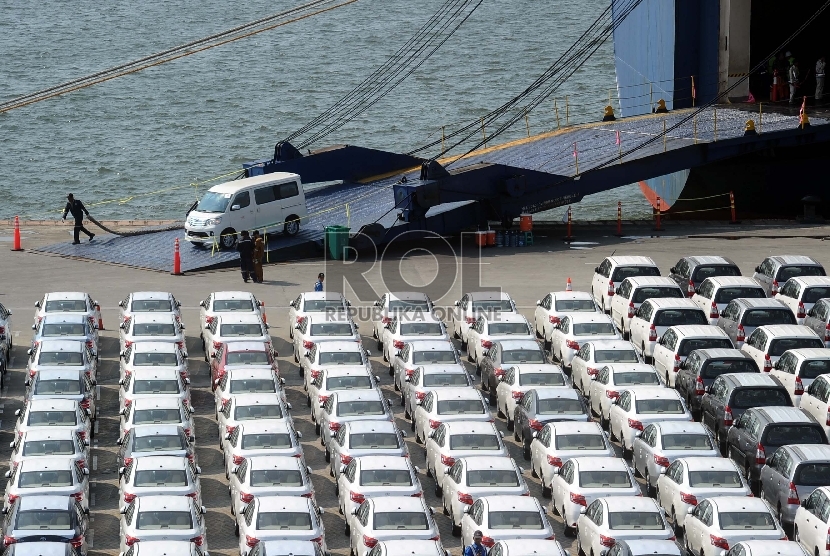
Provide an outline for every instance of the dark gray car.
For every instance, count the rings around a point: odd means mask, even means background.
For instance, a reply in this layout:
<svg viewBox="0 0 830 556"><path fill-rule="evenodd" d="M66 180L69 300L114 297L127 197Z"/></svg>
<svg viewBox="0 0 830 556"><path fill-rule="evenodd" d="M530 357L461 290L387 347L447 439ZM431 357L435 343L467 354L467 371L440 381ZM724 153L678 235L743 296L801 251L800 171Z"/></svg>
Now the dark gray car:
<svg viewBox="0 0 830 556"><path fill-rule="evenodd" d="M823 338L826 347L830 347L830 298L824 298L818 300L808 312L803 324L811 329L818 334L820 338Z"/></svg>
<svg viewBox="0 0 830 556"><path fill-rule="evenodd" d="M589 410L582 397L573 388L559 387L547 387L527 391L514 411L514 437L516 441L522 443L524 460L530 460L531 454L530 447L534 434L542 430L545 424L556 421L575 421L586 422L590 420Z"/></svg>
<svg viewBox="0 0 830 556"><path fill-rule="evenodd" d="M746 410L754 407L777 406L792 406L791 399L787 390L777 378L761 373L740 373L736 374L725 374L715 379L701 400L701 421L714 435L722 454L727 455L727 432Z"/></svg>
<svg viewBox="0 0 830 556"><path fill-rule="evenodd" d="M772 457L778 448L786 444L827 444L828 440L823 427L804 411L799 408L789 407L754 407L745 411L728 433L728 456L739 468L744 469L744 474L754 492L760 478L761 470L768 457Z"/></svg>
<svg viewBox="0 0 830 556"><path fill-rule="evenodd" d="M695 291L706 278L721 276L729 276L738 277L742 275L740 269L733 261L725 257L709 255L705 256L689 256L681 258L670 270L669 277L675 281L686 293L687 297L692 297Z"/></svg>
<svg viewBox="0 0 830 556"><path fill-rule="evenodd" d="M690 353L686 360L681 364L681 368L675 377L675 388L686 402L695 419L700 420L701 410L701 401L706 391L719 376L730 373L760 373L760 370L754 360L748 355L738 349L723 349L717 348L696 350Z"/></svg>
<svg viewBox="0 0 830 556"><path fill-rule="evenodd" d="M825 270L821 264L811 257L799 255L768 256L760 265L755 268L755 272L752 277L760 283L768 295L774 295L777 291L779 286L783 286L785 282L791 278L801 276L826 276Z"/></svg>
<svg viewBox="0 0 830 556"><path fill-rule="evenodd" d="M482 390L490 392L489 399L490 406L496 404L496 391L499 381L499 376L503 375L507 368L515 364L530 363L548 363L547 357L541 346L535 340L506 340L494 342L482 359L478 369L481 376L481 384Z"/></svg>
<svg viewBox="0 0 830 556"><path fill-rule="evenodd" d="M729 302L722 311L716 325L724 330L733 342L736 347L740 348L743 343L757 327L766 325L797 324L795 317L789 307L781 301L776 299L768 299L738 298Z"/></svg>
<svg viewBox="0 0 830 556"><path fill-rule="evenodd" d="M792 526L801 499L805 501L816 488L827 485L830 480L830 445L793 444L780 447L769 459L760 472L760 496L776 510L780 523Z"/></svg>

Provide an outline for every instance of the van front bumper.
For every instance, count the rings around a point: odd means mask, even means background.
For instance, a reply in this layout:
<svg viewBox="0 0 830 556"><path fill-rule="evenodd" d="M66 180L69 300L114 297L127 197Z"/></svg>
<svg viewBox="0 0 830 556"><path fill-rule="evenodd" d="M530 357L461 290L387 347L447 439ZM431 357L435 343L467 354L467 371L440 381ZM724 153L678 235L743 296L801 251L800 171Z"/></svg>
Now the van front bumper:
<svg viewBox="0 0 830 556"><path fill-rule="evenodd" d="M200 231L186 230L185 236L185 240L194 243L214 243L214 231L206 231L204 232Z"/></svg>

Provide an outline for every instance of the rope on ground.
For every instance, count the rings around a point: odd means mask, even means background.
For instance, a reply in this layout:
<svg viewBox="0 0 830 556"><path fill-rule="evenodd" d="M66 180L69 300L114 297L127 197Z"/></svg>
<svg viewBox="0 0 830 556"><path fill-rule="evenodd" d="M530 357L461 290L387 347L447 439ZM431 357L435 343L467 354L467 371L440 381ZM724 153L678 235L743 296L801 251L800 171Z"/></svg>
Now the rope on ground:
<svg viewBox="0 0 830 556"><path fill-rule="evenodd" d="M90 215L87 215L88 220L105 231L111 234L122 237L130 237L166 231L178 230L183 228L183 224L176 224L160 228L143 229L127 232L118 232L106 226Z"/></svg>

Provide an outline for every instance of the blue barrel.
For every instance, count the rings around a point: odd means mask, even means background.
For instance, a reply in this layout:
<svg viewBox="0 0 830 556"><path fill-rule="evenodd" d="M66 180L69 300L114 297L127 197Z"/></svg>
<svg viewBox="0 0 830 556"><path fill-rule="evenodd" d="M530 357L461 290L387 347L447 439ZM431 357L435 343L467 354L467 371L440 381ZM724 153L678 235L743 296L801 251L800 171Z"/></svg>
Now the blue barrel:
<svg viewBox="0 0 830 556"><path fill-rule="evenodd" d="M496 236L496 247L504 247L504 243L505 237L503 231L499 230L498 229Z"/></svg>
<svg viewBox="0 0 830 556"><path fill-rule="evenodd" d="M518 247L524 247L525 245L525 237L523 232L517 232L518 240Z"/></svg>
<svg viewBox="0 0 830 556"><path fill-rule="evenodd" d="M510 233L510 247L514 247L514 248L518 246L518 235L516 232L512 231L508 233Z"/></svg>

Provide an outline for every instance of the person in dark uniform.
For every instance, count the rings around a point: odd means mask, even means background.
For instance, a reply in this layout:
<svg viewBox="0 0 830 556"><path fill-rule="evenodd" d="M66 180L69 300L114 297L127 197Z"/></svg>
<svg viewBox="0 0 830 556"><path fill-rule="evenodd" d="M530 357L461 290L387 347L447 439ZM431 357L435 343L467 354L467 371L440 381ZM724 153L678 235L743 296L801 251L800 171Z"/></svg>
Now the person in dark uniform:
<svg viewBox="0 0 830 556"><path fill-rule="evenodd" d="M240 261L241 271L244 282L248 282L250 278L257 279L254 273L253 256L253 244L250 238L249 232L247 230L243 230L239 241L237 247L240 257Z"/></svg>
<svg viewBox="0 0 830 556"><path fill-rule="evenodd" d="M66 196L68 200L63 215L63 219L66 221L67 213L71 213L75 219L74 230L74 239L73 244L80 244L79 235L81 231L88 235L90 241L94 238L95 234L88 231L83 225L83 214L90 215L81 201L74 198L74 195L71 193Z"/></svg>

